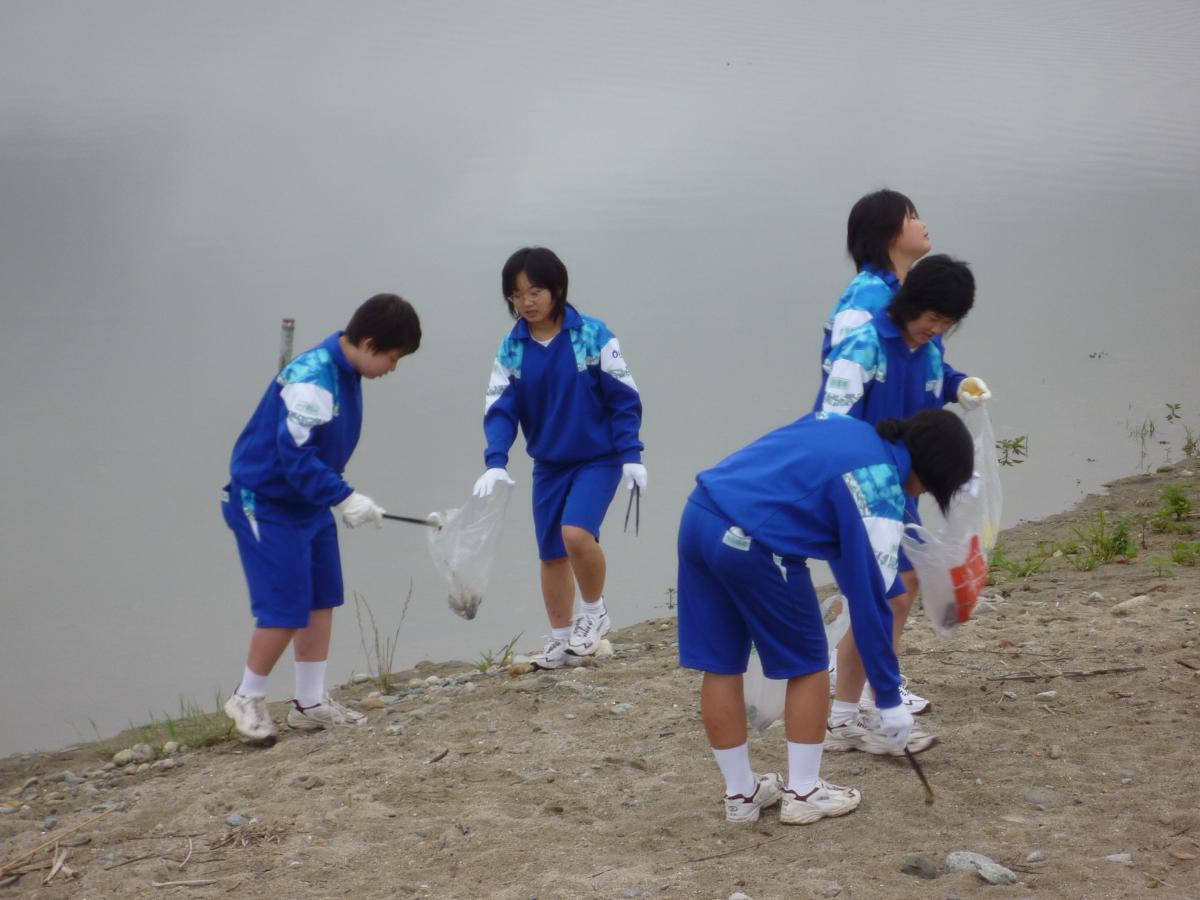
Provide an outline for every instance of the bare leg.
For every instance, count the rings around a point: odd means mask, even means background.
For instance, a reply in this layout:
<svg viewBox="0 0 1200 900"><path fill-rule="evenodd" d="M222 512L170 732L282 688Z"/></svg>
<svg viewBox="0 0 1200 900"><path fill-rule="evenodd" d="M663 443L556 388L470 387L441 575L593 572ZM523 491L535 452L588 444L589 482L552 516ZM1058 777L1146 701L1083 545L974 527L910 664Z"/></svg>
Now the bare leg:
<svg viewBox="0 0 1200 900"><path fill-rule="evenodd" d="M893 613L893 646L898 654L899 650L902 632L914 602L919 585L916 570L905 571L899 574L906 588L905 594L892 598L891 602Z"/></svg>
<svg viewBox="0 0 1200 900"><path fill-rule="evenodd" d="M297 629L283 628L268 628L256 627L252 635L246 665L255 674L263 676L269 675L295 633Z"/></svg>
<svg viewBox="0 0 1200 900"><path fill-rule="evenodd" d="M552 560L542 560L541 565L541 579L544 602L551 628L571 627L573 620L574 598L575 588L570 561L566 556Z"/></svg>
<svg viewBox="0 0 1200 900"><path fill-rule="evenodd" d="M817 744L824 740L828 713L828 699L829 683L828 670L823 667L820 671L788 680L784 712L785 731L787 740L794 743ZM743 723L746 718L743 711Z"/></svg>
<svg viewBox="0 0 1200 900"><path fill-rule="evenodd" d="M603 593L606 575L606 559L599 543L593 535L585 529L566 525L561 527L563 539L575 578L579 585L581 597L585 602L593 603L599 600Z"/></svg>
<svg viewBox="0 0 1200 900"><path fill-rule="evenodd" d="M294 651L296 662L322 662L328 658L331 635L333 608L314 610L310 615L308 627L295 631Z"/></svg>
<svg viewBox="0 0 1200 900"><path fill-rule="evenodd" d="M701 689L701 715L710 747L720 750L737 747L747 742L747 722L744 701L742 675L719 674L705 672L703 677Z"/></svg>
<svg viewBox="0 0 1200 900"><path fill-rule="evenodd" d="M851 632L848 631L843 641L839 644L837 662L838 675L835 696L836 700L846 702L858 702L867 680L863 665ZM898 655L903 626L910 612L918 584L915 571L899 573L906 588L906 593L890 599L893 611L893 646Z"/></svg>

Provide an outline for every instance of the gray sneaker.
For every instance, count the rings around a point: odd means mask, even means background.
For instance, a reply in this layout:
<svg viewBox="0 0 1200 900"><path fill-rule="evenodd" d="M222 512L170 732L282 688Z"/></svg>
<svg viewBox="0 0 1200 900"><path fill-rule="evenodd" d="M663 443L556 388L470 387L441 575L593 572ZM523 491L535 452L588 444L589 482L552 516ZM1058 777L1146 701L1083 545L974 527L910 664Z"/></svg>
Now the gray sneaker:
<svg viewBox="0 0 1200 900"><path fill-rule="evenodd" d="M903 756L903 751L897 749L880 733L878 715L868 715L860 712L859 716L837 726L828 726L824 743L825 750L838 752L856 750L876 755ZM937 737L926 732L919 725L913 724L906 748L913 754L924 751L937 742Z"/></svg>
<svg viewBox="0 0 1200 900"><path fill-rule="evenodd" d="M244 695L234 692L225 703L223 707L225 713L234 723L236 730L243 736L253 741L273 742L276 736L276 728L268 710L264 696Z"/></svg>
<svg viewBox="0 0 1200 900"><path fill-rule="evenodd" d="M287 724L293 729L307 731L319 730L339 726L358 726L367 722L367 715L345 707L326 694L321 702L304 708L294 698L291 702L293 708L288 711Z"/></svg>
<svg viewBox="0 0 1200 900"><path fill-rule="evenodd" d="M778 773L768 773L756 776L756 786L751 795L725 795L724 800L727 821L735 823L746 823L758 821L762 810L779 802L783 788L783 779Z"/></svg>

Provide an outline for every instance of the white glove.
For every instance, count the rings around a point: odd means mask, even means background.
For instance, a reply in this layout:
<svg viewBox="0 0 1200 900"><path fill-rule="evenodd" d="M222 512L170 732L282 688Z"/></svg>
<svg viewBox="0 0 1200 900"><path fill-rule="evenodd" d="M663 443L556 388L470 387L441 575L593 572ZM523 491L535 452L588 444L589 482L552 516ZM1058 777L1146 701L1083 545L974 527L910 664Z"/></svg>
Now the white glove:
<svg viewBox="0 0 1200 900"><path fill-rule="evenodd" d="M646 492L647 480L647 470L645 466L639 463L624 463L622 469L623 483L628 490L632 490L636 484L641 493Z"/></svg>
<svg viewBox="0 0 1200 900"><path fill-rule="evenodd" d="M341 516L343 521L347 527L353 528L368 522L374 523L377 528L383 528L383 515L385 510L364 494L355 491L333 509Z"/></svg>
<svg viewBox="0 0 1200 900"><path fill-rule="evenodd" d="M986 384L981 378L971 376L964 379L960 384L957 400L964 410L972 410L978 408L986 401L991 399L992 395Z"/></svg>
<svg viewBox="0 0 1200 900"><path fill-rule="evenodd" d="M516 484L510 477L505 468L488 468L475 483L472 494L476 497L486 497L492 494L497 483L504 482L511 486Z"/></svg>
<svg viewBox="0 0 1200 900"><path fill-rule="evenodd" d="M907 745L914 722L911 712L901 704L897 706L878 710L880 717L881 727L880 732L883 737L892 744L896 752L902 752Z"/></svg>

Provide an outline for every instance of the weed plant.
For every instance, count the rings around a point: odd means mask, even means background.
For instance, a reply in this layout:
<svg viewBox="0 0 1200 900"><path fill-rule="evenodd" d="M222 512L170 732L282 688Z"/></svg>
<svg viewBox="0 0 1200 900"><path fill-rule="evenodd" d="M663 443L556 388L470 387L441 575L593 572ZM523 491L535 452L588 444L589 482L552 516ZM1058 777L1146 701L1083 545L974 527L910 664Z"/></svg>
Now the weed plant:
<svg viewBox="0 0 1200 900"><path fill-rule="evenodd" d="M1177 542L1171 545L1171 561L1178 565L1187 566L1196 566L1200 559L1200 542Z"/></svg>
<svg viewBox="0 0 1200 900"><path fill-rule="evenodd" d="M390 694L393 686L394 657L398 646L399 634L413 596L413 583L410 578L410 584L398 624L390 635L382 634L366 598L355 592L355 608L361 641L367 661L369 673L383 694ZM362 614L364 610L371 630L371 639L369 648Z"/></svg>
<svg viewBox="0 0 1200 900"><path fill-rule="evenodd" d="M211 746L232 739L232 722L220 711L223 705L222 694L218 691L216 695L216 712L205 711L198 703L181 698L179 716L173 716L164 712L160 718L149 712L149 723L142 725L132 725L105 744L121 749L144 742L159 751L168 740L189 747Z"/></svg>
<svg viewBox="0 0 1200 900"><path fill-rule="evenodd" d="M512 660L514 647L524 633L522 632L516 635L506 644L498 650L487 650L481 651L480 659L475 665L475 669L480 672L486 672L494 666L508 666Z"/></svg>
<svg viewBox="0 0 1200 900"><path fill-rule="evenodd" d="M1122 516L1114 525L1110 523L1104 510L1099 510L1094 524L1081 528L1077 527L1073 529L1078 540L1078 550L1072 561L1073 567L1084 572L1093 569L1099 564L1114 562L1118 557L1131 559L1137 556L1137 548L1132 535L1130 521Z"/></svg>

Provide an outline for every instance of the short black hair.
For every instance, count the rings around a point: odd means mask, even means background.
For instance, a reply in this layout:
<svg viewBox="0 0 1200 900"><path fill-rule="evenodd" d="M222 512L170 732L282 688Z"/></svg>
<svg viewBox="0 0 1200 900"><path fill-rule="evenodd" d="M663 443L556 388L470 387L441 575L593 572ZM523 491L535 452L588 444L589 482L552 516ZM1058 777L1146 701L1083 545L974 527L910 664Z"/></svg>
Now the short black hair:
<svg viewBox="0 0 1200 900"><path fill-rule="evenodd" d="M345 337L358 348L367 339L371 339L374 352L385 352L401 348L407 354L413 353L419 348L421 340L421 328L418 316L411 304L395 294L381 293L372 297L359 306L345 329Z"/></svg>
<svg viewBox="0 0 1200 900"><path fill-rule="evenodd" d="M893 298L887 310L892 321L902 327L928 310L956 321L963 319L972 308L975 296L975 279L966 263L944 254L935 254L925 258L909 271L902 286Z"/></svg>
<svg viewBox="0 0 1200 900"><path fill-rule="evenodd" d="M947 512L952 498L972 477L974 470L974 441L961 419L952 412L942 409L926 409L906 419L886 419L876 423L876 431L886 440L893 441L902 440L911 457L913 472L936 501L943 514Z"/></svg>
<svg viewBox="0 0 1200 900"><path fill-rule="evenodd" d="M562 316L567 301L568 287L568 275L566 267L554 252L544 247L525 247L513 253L506 262L502 270L502 293L511 316L516 320L520 316L510 298L516 292L515 283L518 275L523 271L532 286L550 290L554 301L550 317L556 321Z"/></svg>
<svg viewBox="0 0 1200 900"><path fill-rule="evenodd" d="M910 199L897 191L883 189L862 197L852 207L847 224L847 249L855 264L857 271L862 271L866 264L870 264L883 271L891 271L890 244L902 231L905 219L909 216L917 217L916 208Z"/></svg>

